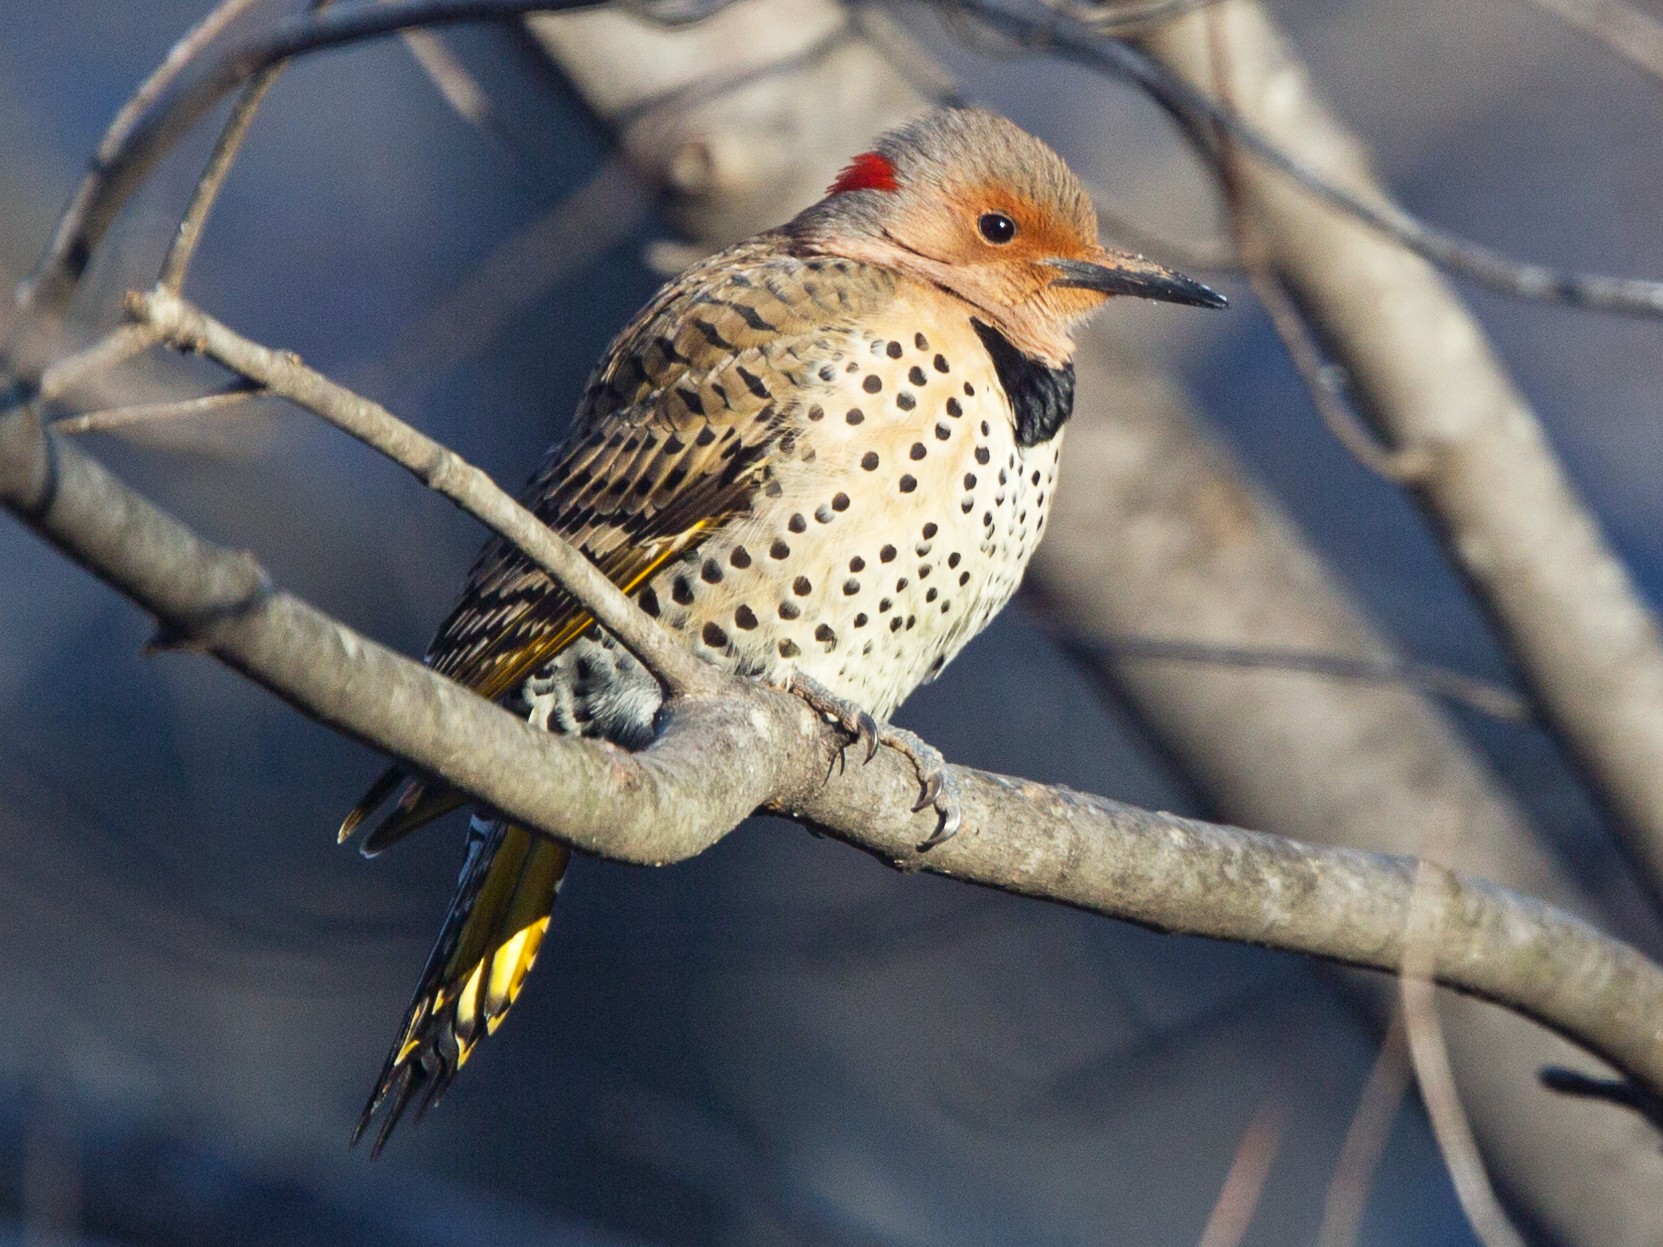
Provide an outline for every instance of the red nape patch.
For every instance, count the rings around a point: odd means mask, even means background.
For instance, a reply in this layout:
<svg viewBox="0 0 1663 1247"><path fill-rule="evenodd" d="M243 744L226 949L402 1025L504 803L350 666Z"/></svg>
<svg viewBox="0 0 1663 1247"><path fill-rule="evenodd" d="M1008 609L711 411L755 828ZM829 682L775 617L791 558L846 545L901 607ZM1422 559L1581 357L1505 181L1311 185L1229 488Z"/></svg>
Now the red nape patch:
<svg viewBox="0 0 1663 1247"><path fill-rule="evenodd" d="M892 162L876 151L862 153L854 157L828 189L828 193L833 195L851 191L874 190L893 192L900 189Z"/></svg>

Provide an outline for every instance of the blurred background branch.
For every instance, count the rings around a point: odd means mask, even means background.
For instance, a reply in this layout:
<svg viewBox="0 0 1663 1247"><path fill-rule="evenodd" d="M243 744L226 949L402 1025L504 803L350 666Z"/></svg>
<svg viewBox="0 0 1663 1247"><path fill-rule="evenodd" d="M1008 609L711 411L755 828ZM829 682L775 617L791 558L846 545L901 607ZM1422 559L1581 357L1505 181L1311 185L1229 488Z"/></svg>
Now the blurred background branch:
<svg viewBox="0 0 1663 1247"><path fill-rule="evenodd" d="M572 940L579 965L509 1037L539 1046L535 1067L515 1070L511 1096L483 1068L477 1100L463 1094L432 1129L473 1140L458 1154L432 1143L414 1161L432 1175L474 1160L473 1181L560 1209L559 1225L513 1221L526 1234L556 1234L560 1241L592 1241L565 1217L572 1209L599 1223L661 1241L850 1241L850 1226L874 1242L962 1241L971 1227L980 1235L1002 1224L1014 1239L1032 1240L1036 1224L1055 1225L1058 1241L1098 1241L1108 1231L1130 1242L1194 1241L1239 1139L1258 1137L1246 1128L1264 1089L1251 1083L1280 1060L1298 1062L1301 1091L1312 1076L1361 1080L1369 1055L1346 1047L1344 1023L1311 1021L1321 987L1268 989L1249 972L1231 971L1228 988L1209 986L1209 960L1185 960L1183 952L1145 953L1135 934L1092 923L1090 932L1014 914L994 899L932 902L930 893L898 881L899 892L873 893L872 872L851 871L812 849L748 841L730 873L721 851L655 883L624 879L608 893L604 873L586 878L614 907L648 904L641 897L698 894L714 882L729 908L746 896L767 907L768 953L743 952L740 964L773 964L770 958L810 957L777 991L773 979L736 968L727 953L709 959L724 969L690 974L679 964L669 971L627 962L618 980L635 984L627 995L596 973L593 959L621 921L569 906L562 941ZM1190 101L1184 117L1213 167L1223 148L1205 136L1221 125L1241 148L1247 202L1261 179L1260 159L1295 173L1319 198L1453 268L1520 296L1645 312L1654 295L1649 283L1594 278L1503 259L1450 233L1429 229L1286 140L1255 109L1255 56L1271 45L1240 34L1242 5L1220 6L1243 125L1170 72L1196 70L1197 87L1212 79L1191 25L1160 25L1196 5L1163 2L1075 7L1068 14L1119 33L1149 34L1149 46L1171 65L1124 53L1120 46L1047 15L995 10L987 5L845 8L780 0L715 14L720 5L651 6L620 22L608 14L531 21L529 41L498 25L494 42L469 42L459 26L443 41L421 38L422 71L441 86L437 96L478 130L481 114L503 123L482 128L496 146L512 113L518 134L529 132L514 108L493 108L489 94L504 87L506 64L536 65L542 52L560 67L588 113L589 128L571 110L548 132L573 169L591 168L529 211L490 218L482 187L501 179L500 155L459 180L448 173L400 183L401 170L376 163L375 153L390 149L386 135L425 115L387 61L378 73L352 68L335 114L344 124L317 129L312 73L285 83L283 108L273 108L226 198L226 237L244 241L217 258L206 248L199 268L210 305L237 306L239 321L289 316L287 331L258 333L267 340L297 340L322 353L361 384L378 393L383 387L424 396L429 416L459 445L499 447L501 471L519 472L554 431L545 420L550 408L563 414L601 338L645 292L646 277L617 244L623 239L673 265L787 215L817 194L849 152L886 125L929 102L954 96L953 76L935 64L971 65L978 98L989 98L1059 142L1111 153L1115 174L1092 180L1111 186L1115 212L1105 216L1116 238L1178 263L1194 259L1229 265L1234 257L1210 245L1198 255L1159 251L1170 240L1182 247L1192 204L1212 204L1173 156L1170 131L1152 131L1124 101L1056 74L1040 53L1106 69L1154 88L1158 98ZM1359 491L1362 519L1349 519L1350 498L1337 512L1312 511L1329 477L1346 482L1302 435L1285 451L1256 441L1255 425L1243 423L1258 408L1302 409L1296 395L1266 400L1264 350L1247 350L1251 335L1219 353L1178 334L1167 344L1148 320L1111 317L1082 363L1081 408L1069 445L1069 467L1029 608L1048 615L1049 630L1088 657L1108 714L1071 683L1067 668L1048 658L1046 636L1016 619L1003 623L912 711L958 757L982 752L1004 770L1052 775L1063 758L1098 791L1146 791L1148 803L1198 805L1234 820L1315 839L1412 854L1418 829L1446 820L1458 829L1451 864L1599 918L1655 949L1656 925L1586 829L1592 818L1564 794L1573 787L1529 732L1510 729L1505 741L1477 730L1475 747L1423 696L1424 688L1405 652L1448 653L1448 635L1475 636L1472 624L1447 624L1450 597L1419 588L1398 607L1369 580L1388 528L1394 542L1412 526ZM180 473L115 446L111 452L173 503L211 517L211 525L265 550L269 545L288 563L283 578L315 584L346 611L366 610L396 635L419 634L443 606L442 597L475 539L418 518L361 471L334 472L336 452L301 451L299 472L283 468L284 458L222 490L235 455L268 456L273 447L309 445L291 423L272 424L272 403L244 403L228 393L198 403L209 385L179 372L161 383L150 337L124 328L94 356L59 365L48 376L60 429L126 428L128 435L175 424L204 430L177 445L213 446L215 455ZM1576 1058L1529 1026L1519 1026L1496 1011L1456 998L1440 1008L1459 1093L1505 1199L1523 1216L1527 1233L1565 1243L1649 1244L1657 1236L1655 1139L1641 1116L1570 1098L1537 1085L1535 1072ZM1374 123L1372 134L1394 161L1395 182L1405 169L1439 168L1434 184L1465 189L1426 217L1459 221L1467 234L1506 239L1514 249L1529 250L1507 232L1511 217L1474 221L1463 213L1483 198L1481 179L1507 180L1487 153L1429 166L1438 152L1459 150L1456 121L1504 134L1534 115L1528 102L1597 91L1602 81L1578 70L1574 91L1543 92L1532 79L1544 70L1529 38L1493 23L1520 5L1491 4L1451 29L1463 36L1482 28L1485 70L1446 75L1430 90L1432 53L1392 60L1397 39L1407 48L1428 19L1397 18L1381 26L1358 17L1297 13L1295 28L1318 45L1360 50L1330 82ZM254 1035L214 1023L213 1002L248 999L261 975L224 969L258 953L271 929L215 961L220 979L211 987L199 974L179 983L154 959L129 976L133 983L168 982L155 998L170 1001L169 1009L138 1012L143 1032L180 1070L173 1085L246 1138L251 1120L286 1122L284 1138L308 1137L329 1119L331 1095L352 1099L376 1038L341 1026L338 999L279 1004L268 995L254 997L266 1017L311 1018L305 1056L236 1050L257 1043ZM198 846L208 841L168 810L169 777L178 771L196 778L191 807L206 828L279 810L274 834L252 837L263 848L237 873L228 848L193 854L203 860L188 869L180 864L163 867L160 877L194 881L274 879L266 859L281 852L295 886L330 877L313 866L313 846L291 844L287 825L296 818L318 821L294 777L327 769L326 750L291 747L282 760L222 767L249 795L234 799L229 779L204 780L237 741L281 741L293 733L280 719L252 720L231 691L198 691L185 675L163 674L164 686L192 690L168 715L193 722L191 706L214 707L214 727L127 790L149 794L104 813L115 834L152 824L172 842ZM158 713L155 695L111 703L107 689L125 679L118 628L111 634L117 652L89 660L97 652L81 621L96 618L89 605L46 629L32 615L8 633L19 640L18 673L33 671L31 654L60 633L64 666L44 667L10 721L28 724L31 739L51 731L46 705L89 706L54 756L103 760L116 770L139 746L131 737L88 741L88 724L148 722ZM1334 1083L1328 1095L1278 1096L1289 1105L1288 1134L1247 1226L1248 1241L1281 1242L1305 1236L1316 1227L1298 1220L1318 1167L1338 1154L1342 1115L1325 1150L1308 1144L1324 1099L1343 1109L1353 1092ZM1361 1210L1371 1202L1367 1176L1379 1172L1371 1203L1402 1211L1412 1191L1437 1200L1438 1181L1405 1182L1402 1137L1429 1138L1416 1115L1405 1115L1378 1170L1362 1161L1342 1162L1335 1188L1344 1192L1324 1232L1373 1240ZM1332 316L1286 269L1270 228L1270 259L1295 296L1291 313L1309 319L1315 382L1340 390L1346 384L1389 447L1400 442L1337 339ZM1160 1147L1103 1146L1125 1128L1146 1139L1195 1118L1216 1126L1215 1167L1197 1164L1195 1220L1185 1232L1178 1189L1183 1169L1161 1161ZM1584 329L1564 321L1536 342L1597 344L1587 351L1591 379L1577 392L1601 395L1594 405L1620 407L1620 388L1648 353L1609 346L1627 340L1621 327ZM318 268L350 292L356 270L340 257L389 253L399 258L378 283L376 298L337 305L329 296L304 298L303 255L330 256ZM110 950L96 931L57 932L45 892L20 898L8 937L18 947ZM72 1131L89 1131L83 1145L98 1174L85 1196L61 1201L96 1224L101 1193L126 1161L120 1146L94 1136L113 1129L107 1116L79 1113ZM1561 189L1551 202L1564 204L1570 187L1600 186L1605 173L1570 174L1573 148L1552 146L1557 131L1537 127L1518 168L1548 172ZM825 1185L838 1163L883 1154L903 1159L905 1191L874 1195L862 1184ZM1368 621L1284 509L1308 522L1325 555L1347 559L1373 611L1399 632L1409 622L1414 642L1389 639ZM935 984L990 983L968 1009L974 1024L920 1012L915 1034L896 1012L912 1002L938 999ZM325 31L322 43L396 25L384 16L311 19L241 45L270 51L301 31ZM66 817L62 800L17 804L2 813L17 827L20 862ZM1038 1099L989 1100L1014 1075L977 1073L1013 1051L1047 1071ZM297 214L334 228L272 252L268 238L283 236L283 206L301 185L322 198ZM283 191L262 190L261 212L239 205L235 181L270 188L264 162L288 143L305 161L280 182ZM792 936L780 907L813 904L797 886L809 861L833 911ZM409 1240L413 1221L387 1215L395 1201L406 1209L421 1203L409 1187L374 1179L391 1201L373 1207L388 1242ZM467 141L440 127L393 145L410 171L428 169L429 154ZM886 1151L874 1136L848 1141L842 1133L856 1104L869 1103L860 1122L907 1122L907 1142ZM705 993L727 1002L715 1025L661 1025L669 1001L691 1001ZM258 1115L215 1091L224 1086L249 1086L253 1079L204 1073L213 1060L228 1070L258 1069L260 1084L271 1084ZM545 1150L527 1167L513 1163L516 1141L554 1131L582 1146L559 1146L565 1161L551 1173ZM1568 860L1548 848L1485 759L1486 752L1545 817L1557 848L1573 847ZM1013 1168L1008 1142L997 1150L1006 1159L984 1168L979 1143L988 1124L1023 1137L1026 1168ZM263 256L283 254L282 278L239 303L232 272L257 270ZM368 138L357 159L330 179L316 163L336 140L360 127ZM677 1064L660 1045L679 1035L701 1046L703 1075L641 1074ZM1159 749L1149 760L1102 725L1128 712ZM1284 46L1267 81L1309 107L1296 63ZM207 66L171 94L169 106L205 107L204 85L231 62ZM454 1215L476 1228L484 1214L463 1189L428 1183ZM65 1077L92 1086L107 1070L130 1070L131 1056L104 1063L78 1055ZM430 255L423 264L417 229L444 235L453 250L476 237L485 254ZM692 903L669 919L671 946L682 947L684 930L708 931L706 909ZM108 1052L134 1045L114 1036L109 1019L129 1017L124 1004L74 1025L99 1033ZM308 784L326 810L357 782L350 758L337 778ZM307 1177L308 1215L327 1225L339 1191ZM1029 947L1024 932L1034 931L1031 958L1016 973L989 977L983 963ZM835 1140L835 1157L780 1164L780 1157L800 1154L788 1140ZM1510 354L1540 389L1544 346L1520 349L1514 328ZM686 1160L688 1131L729 1160L697 1171ZM1025 1193L1045 1189L1049 1174L1088 1172L1094 1175L1034 1205ZM47 335L32 353L38 361L62 359L75 329ZM1242 999L1242 1007L1220 1006L1217 1044L1193 1001ZM218 26L191 46L202 52L251 6L223 6ZM639 238L659 213L682 229L675 244ZM769 1027L812 1009L815 1021L781 1045ZM143 240L154 191L133 199L130 234ZM1606 508L1620 470L1578 483ZM894 975L897 991L878 1000L853 972ZM358 914L364 887L345 903L366 930L397 930L397 921ZM48 998L39 990L5 989L11 1016ZM408 274L432 270L426 299L399 299ZM1577 230L1554 232L1555 246L1576 261L1597 255L1577 245ZM1643 236L1606 268L1645 270ZM1599 18L1605 33L1637 29L1620 23L1615 6L1577 7ZM805 1088L834 1088L824 1099L837 1106L823 1121L804 1100ZM1185 360L1198 400L1166 376L1167 359ZM1229 1062L1241 1061L1241 1101L1220 1099ZM1285 501L1279 506L1241 461L1270 469ZM137 901L119 884L98 893L108 913ZM170 123L142 131L140 146L187 137ZM767 1051L792 1052L792 1073L772 1083ZM991 1204L967 1201L956 1189L969 1172L990 1195ZM1610 1085L1595 1073L1557 1074L1553 1087ZM397 540L378 537L373 518L398 506ZM1471 638L1465 656L1439 665L1483 670L1485 655ZM384 77L398 103L377 114L367 101ZM713 1221L664 1212L685 1197L710 1210ZM455 220L423 215L428 199L462 204ZM1621 134L1621 113L1605 109L1588 129ZM1101 1170L1130 1173L1143 1156L1154 1167L1129 1181L1100 1181ZM1148 1087L1148 1110L1137 1118L1124 1090L1129 1085ZM622 1000L641 1001L634 1023L605 1021ZM455 869L442 850L427 867L437 887ZM337 192L360 180L378 190L369 200L341 199ZM887 1018L884 1037L833 1018ZM1254 1016L1277 1019L1258 1050L1250 1037ZM1381 271L1395 271L1407 258L1393 248L1379 248ZM75 672L99 671L99 690L78 694ZM1300 1058L1299 1026L1323 1037L1319 1048ZM1164 660L1145 651L1186 647L1200 660ZM949 35L971 33L981 56L953 39L930 19L944 15ZM1221 412L1224 432L1201 432L1204 408ZM1018 982L1043 984L1025 1008L1014 1002ZM1185 1087L1205 1088L1205 1108L1183 1106ZM353 955L315 947L308 955L328 965ZM309 498L321 503L315 524L295 524ZM1101 973L1082 972L1077 960L1105 952ZM709 935L723 950L744 938L731 929ZM841 909L837 900L851 888L873 899ZM1645 39L1614 39L1624 54L1644 53ZM1075 1208L1090 1208L1077 1236L1065 1224ZM906 1068L909 1079L880 1081L872 1070ZM1294 483L1280 478L1278 461L1300 465ZM15 582L52 584L52 567ZM1578 823L1589 840L1575 845L1563 824ZM368 213L376 228L354 235L354 219ZM190 912L193 898L174 896L168 911ZM91 312L108 290L90 289L83 305ZM1620 454L1611 463L1648 463L1654 456ZM66 603L83 603L72 586L53 591ZM26 774L5 791L23 793L36 785ZM745 1197L733 1198L732 1175L744 1174ZM386 302L409 310L381 317L374 306ZM1426 146L1412 159L1406 154L1406 135ZM75 1008L75 996L51 993L59 1008ZM622 1192L646 1188L652 1195L632 1204ZM375 203L398 204L397 218L376 212ZM377 901L374 913L401 913L396 903ZM447 21L461 6L428 6ZM675 33L664 23L709 20ZM19 252L0 255L15 270L25 262ZM1425 1241L1429 1233L1404 1229L1404 1241ZM943 1032L962 1037L947 1049L936 1040ZM596 264L609 276L587 279L585 266ZM53 867L62 878L71 858L60 854ZM1279 244L1306 242L1301 226ZM1263 1157L1251 1148L1236 1157L1241 1164ZM12 1024L33 1034L63 1028ZM332 929L311 914L307 931ZM943 1122L939 1102L950 1101L952 1121ZM1389 95L1369 94L1374 84L1392 84ZM1453 395L1470 397L1458 372ZM121 194L102 208L110 223ZM1365 988L1383 1018L1387 1003ZM559 161L549 161L536 174L547 179ZM1081 1001L1098 1011L1078 1022ZM68 169L43 185L67 185ZM356 555L355 547L380 550L379 558ZM1139 219L1160 221L1158 230L1141 230ZM894 1034L900 1054L879 1046ZM1047 1024L1035 1030L1026 1020L1043 1014ZM907 1230L890 1217L905 1207ZM1275 664L1316 670L1290 675ZM1621 536L1633 558L1634 532ZM541 1035L560 1036L551 1053ZM110 999L89 987L86 1001ZM152 1179L150 1190L179 1190ZM1168 38L1183 57L1161 50ZM397 979L409 968L401 965L388 978Z"/></svg>
<svg viewBox="0 0 1663 1247"><path fill-rule="evenodd" d="M1047 613L1072 630L1113 638L1167 633L1178 619L1201 645L1281 645L1391 662L1389 647L1366 629L1289 528L1223 456L1197 436L1171 394L1130 361L1146 352L1144 340L1128 335L1079 362L1081 406L1069 443L1069 473L1092 488L1063 490L1030 579ZM1431 706L1402 691L1364 691L1109 660L1101 666L1197 784L1233 819L1312 839L1415 851L1412 829L1448 817L1461 827L1459 859L1466 867L1587 910L1591 901L1543 854L1527 824ZM842 131L814 143L823 115L875 132L922 103L873 50L849 42L817 65L792 62L793 50L839 19L836 4L737 5L698 29L656 33L608 12L533 19L532 26L602 117L617 119L618 142L648 179L673 189L671 209L680 224L712 247L758 226L826 182L845 155ZM1533 1070L1556 1062L1550 1040L1462 1008L1448 1020L1470 1108L1487 1143L1502 1150L1510 1189L1570 1242L1643 1241L1657 1228L1649 1194L1663 1178L1657 1150L1619 1119L1598 1123L1533 1086ZM712 174L692 188L664 173L689 146L711 154ZM1568 1154L1604 1154L1624 1150L1635 1164L1569 1180ZM1373 262L1391 274L1420 261L1371 236ZM712 98L694 88L745 71L748 88ZM1205 74L1198 25L1179 44ZM1465 382L1446 378L1437 392L1453 400L1468 393ZM1281 193L1311 215L1324 211L1286 187ZM1297 151L1302 132L1286 126L1276 134ZM1238 64L1237 18L1226 46ZM1288 67L1277 78L1285 95L1296 71ZM772 55L781 69L771 78L760 71ZM1301 229L1287 226L1278 238L1301 239Z"/></svg>
<svg viewBox="0 0 1663 1247"><path fill-rule="evenodd" d="M1663 1098L1663 971L1632 949L1537 901L1446 872L1434 895L1401 860L1315 846L1139 809L1060 788L954 768L967 816L963 837L932 845L936 813L919 802L912 764L888 749L857 765L842 755L850 742L799 699L705 667L698 678L680 678L679 666L695 661L608 582L568 567L583 560L550 532L500 519L488 479L390 415L318 378L298 382L266 364L280 356L235 337L161 289L134 305L167 339L245 362L239 369L375 447L516 542L662 677L673 692L659 736L640 753L538 730L409 659L402 659L273 586L254 559L212 545L126 488L78 450L56 441L26 401L0 412L0 504L70 558L157 617L157 647L203 650L310 717L447 781L520 823L604 857L647 866L675 863L704 852L759 806L775 808L910 872L928 871L1173 932L1242 941L1390 972L1405 962L1418 908L1433 929L1414 972L1550 1026ZM435 457L453 461L436 475Z"/></svg>

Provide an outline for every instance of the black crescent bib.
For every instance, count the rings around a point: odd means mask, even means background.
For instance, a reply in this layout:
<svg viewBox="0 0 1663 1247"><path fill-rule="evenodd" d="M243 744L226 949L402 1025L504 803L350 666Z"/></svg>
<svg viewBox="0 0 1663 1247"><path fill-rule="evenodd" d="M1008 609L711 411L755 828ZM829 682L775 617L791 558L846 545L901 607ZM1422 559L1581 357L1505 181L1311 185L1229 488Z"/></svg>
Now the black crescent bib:
<svg viewBox="0 0 1663 1247"><path fill-rule="evenodd" d="M1071 415L1075 388L1075 376L1072 362L1058 370L1024 353L999 331L978 319L972 318L972 324L990 356L1014 412L1017 442L1024 447L1034 446L1054 437Z"/></svg>

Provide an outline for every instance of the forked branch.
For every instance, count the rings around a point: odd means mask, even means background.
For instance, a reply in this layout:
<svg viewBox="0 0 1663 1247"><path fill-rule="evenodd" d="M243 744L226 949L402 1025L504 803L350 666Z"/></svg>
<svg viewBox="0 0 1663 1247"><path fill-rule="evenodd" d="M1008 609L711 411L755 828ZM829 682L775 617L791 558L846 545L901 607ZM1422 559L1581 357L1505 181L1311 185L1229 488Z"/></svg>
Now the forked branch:
<svg viewBox="0 0 1663 1247"><path fill-rule="evenodd" d="M796 698L713 670L697 694L672 697L660 737L641 753L541 732L411 660L400 657L273 586L251 557L212 545L132 491L43 425L36 405L25 400L0 413L0 505L154 616L167 643L208 652L316 720L434 774L529 827L596 854L643 864L671 863L702 852L758 807L779 811L905 869L921 869L1170 931L1248 942L1394 973L1401 962L1414 878L1412 863L1159 814L1063 789L956 767L966 830L923 854L934 814L914 812L918 784L910 763L885 750L872 763L839 765L840 735ZM1631 948L1558 911L1484 882L1450 875L1432 899L1439 935L1433 955L1437 981L1529 1016L1593 1052L1654 1093L1663 1093L1663 972ZM376 407L281 355L242 340L166 296L137 301L159 330L223 358L250 351L247 378L330 418L420 475L494 490L482 473ZM621 605L620 627L651 621L575 576L566 582L599 619ZM527 540L526 553L556 563L545 541ZM499 515L500 531L515 532L512 515Z"/></svg>

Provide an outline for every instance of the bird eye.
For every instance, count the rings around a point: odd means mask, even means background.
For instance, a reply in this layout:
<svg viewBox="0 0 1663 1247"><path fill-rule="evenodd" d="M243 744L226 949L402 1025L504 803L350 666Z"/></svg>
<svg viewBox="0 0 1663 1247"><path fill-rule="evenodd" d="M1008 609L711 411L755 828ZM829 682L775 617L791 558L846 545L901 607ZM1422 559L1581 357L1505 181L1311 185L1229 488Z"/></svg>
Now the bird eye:
<svg viewBox="0 0 1663 1247"><path fill-rule="evenodd" d="M978 229L983 238L989 242L998 245L1008 244L1016 235L1017 227L1013 220L1004 214L996 212L989 212L981 215L978 221Z"/></svg>

